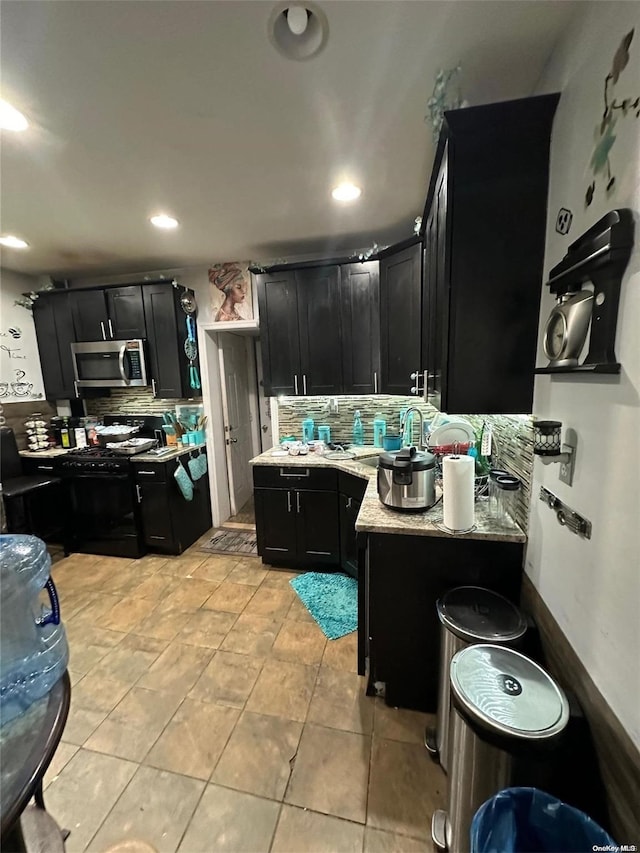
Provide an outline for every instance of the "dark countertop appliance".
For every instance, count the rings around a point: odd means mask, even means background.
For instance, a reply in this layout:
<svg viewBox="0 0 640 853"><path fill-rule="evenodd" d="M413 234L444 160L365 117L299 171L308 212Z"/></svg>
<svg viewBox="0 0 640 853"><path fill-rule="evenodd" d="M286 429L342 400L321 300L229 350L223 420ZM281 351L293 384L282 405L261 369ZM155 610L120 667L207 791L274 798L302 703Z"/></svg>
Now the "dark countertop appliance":
<svg viewBox="0 0 640 853"><path fill-rule="evenodd" d="M436 503L435 485L436 460L434 455L428 452L418 451L414 446L397 451L384 453L379 458L377 486L380 500L385 506L400 511L424 512Z"/></svg>

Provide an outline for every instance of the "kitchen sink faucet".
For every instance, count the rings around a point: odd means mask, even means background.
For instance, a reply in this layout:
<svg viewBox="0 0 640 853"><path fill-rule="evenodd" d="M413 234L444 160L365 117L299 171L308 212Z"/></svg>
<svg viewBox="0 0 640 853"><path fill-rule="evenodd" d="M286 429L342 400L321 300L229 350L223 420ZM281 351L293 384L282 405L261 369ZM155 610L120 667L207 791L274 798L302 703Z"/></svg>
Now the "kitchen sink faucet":
<svg viewBox="0 0 640 853"><path fill-rule="evenodd" d="M414 412L418 414L420 423L419 442L418 441L419 449L421 450L425 449L424 438L424 417L420 408L416 406L412 406L406 410L402 419L400 427L400 431L401 435L404 435L406 424L410 414Z"/></svg>

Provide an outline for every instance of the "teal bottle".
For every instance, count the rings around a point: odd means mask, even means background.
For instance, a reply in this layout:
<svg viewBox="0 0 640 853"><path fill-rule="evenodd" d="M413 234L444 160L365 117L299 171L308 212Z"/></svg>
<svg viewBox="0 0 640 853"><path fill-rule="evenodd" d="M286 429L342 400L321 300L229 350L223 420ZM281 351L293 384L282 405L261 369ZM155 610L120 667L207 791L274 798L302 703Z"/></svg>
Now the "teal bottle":
<svg viewBox="0 0 640 853"><path fill-rule="evenodd" d="M356 410L353 424L352 443L355 446L364 446L364 430L359 410Z"/></svg>
<svg viewBox="0 0 640 853"><path fill-rule="evenodd" d="M304 419L302 423L302 438L303 442L307 443L314 440L314 426L315 428L314 420L309 417Z"/></svg>
<svg viewBox="0 0 640 853"><path fill-rule="evenodd" d="M379 413L374 419L373 424L374 446L379 447L383 447L383 439L386 433L386 421Z"/></svg>

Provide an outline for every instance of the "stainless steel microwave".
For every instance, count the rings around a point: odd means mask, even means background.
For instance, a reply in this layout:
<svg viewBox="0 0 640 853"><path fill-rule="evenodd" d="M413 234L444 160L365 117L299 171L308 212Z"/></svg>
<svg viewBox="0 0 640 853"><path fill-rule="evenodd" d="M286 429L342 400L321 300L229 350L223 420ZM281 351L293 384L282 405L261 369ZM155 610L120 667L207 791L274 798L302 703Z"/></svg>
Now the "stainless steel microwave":
<svg viewBox="0 0 640 853"><path fill-rule="evenodd" d="M140 387L147 386L149 381L144 343L142 339L71 343L75 382L78 388L123 387Z"/></svg>

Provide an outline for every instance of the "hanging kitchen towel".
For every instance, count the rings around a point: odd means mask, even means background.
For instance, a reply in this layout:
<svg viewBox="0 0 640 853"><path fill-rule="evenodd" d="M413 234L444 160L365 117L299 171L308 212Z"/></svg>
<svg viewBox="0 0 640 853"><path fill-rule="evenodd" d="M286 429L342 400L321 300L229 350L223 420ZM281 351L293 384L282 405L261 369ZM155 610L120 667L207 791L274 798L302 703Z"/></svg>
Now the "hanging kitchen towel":
<svg viewBox="0 0 640 853"><path fill-rule="evenodd" d="M208 468L207 455L201 449L200 453L200 457L202 468L203 475L207 473Z"/></svg>
<svg viewBox="0 0 640 853"><path fill-rule="evenodd" d="M191 501L193 497L193 484L186 470L179 460L174 475L174 477L183 496L187 501Z"/></svg>

